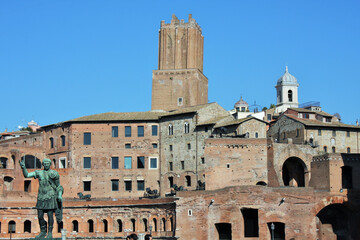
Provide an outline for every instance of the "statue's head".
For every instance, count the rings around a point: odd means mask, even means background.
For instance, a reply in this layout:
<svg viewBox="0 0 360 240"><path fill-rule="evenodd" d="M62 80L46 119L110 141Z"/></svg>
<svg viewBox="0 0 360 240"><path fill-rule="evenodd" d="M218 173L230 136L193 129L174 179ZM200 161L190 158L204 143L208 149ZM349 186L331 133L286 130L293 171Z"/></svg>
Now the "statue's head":
<svg viewBox="0 0 360 240"><path fill-rule="evenodd" d="M44 169L49 169L51 164L51 160L46 158L44 160L43 158L42 164L44 167Z"/></svg>

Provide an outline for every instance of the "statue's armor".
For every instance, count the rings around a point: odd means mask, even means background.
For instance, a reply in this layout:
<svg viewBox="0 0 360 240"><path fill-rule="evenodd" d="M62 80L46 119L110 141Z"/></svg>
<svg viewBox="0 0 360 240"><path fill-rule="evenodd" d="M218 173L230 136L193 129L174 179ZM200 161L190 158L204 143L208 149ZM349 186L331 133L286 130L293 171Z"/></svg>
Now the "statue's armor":
<svg viewBox="0 0 360 240"><path fill-rule="evenodd" d="M51 169L47 171L43 170L36 170L35 173L35 178L39 178L39 187L36 207L35 208L42 210L53 210L57 209L57 190L58 192L57 186L61 186L55 182L59 182L59 174L55 171Z"/></svg>

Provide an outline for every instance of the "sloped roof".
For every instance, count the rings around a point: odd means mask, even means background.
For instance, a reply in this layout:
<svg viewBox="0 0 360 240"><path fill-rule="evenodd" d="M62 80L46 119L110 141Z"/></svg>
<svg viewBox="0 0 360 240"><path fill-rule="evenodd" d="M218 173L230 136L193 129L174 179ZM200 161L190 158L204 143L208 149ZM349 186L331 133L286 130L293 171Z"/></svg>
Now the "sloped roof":
<svg viewBox="0 0 360 240"><path fill-rule="evenodd" d="M164 112L153 112L149 111L147 112L110 112L91 115L77 118L67 121L68 122L78 122L97 121L116 121L147 120L157 120L160 116L164 114Z"/></svg>
<svg viewBox="0 0 360 240"><path fill-rule="evenodd" d="M160 118L163 117L171 116L176 115L191 113L195 113L201 109L205 108L211 105L215 104L217 103L214 102L210 103L199 105L183 108L182 108L175 110L163 113L160 117L159 115Z"/></svg>
<svg viewBox="0 0 360 240"><path fill-rule="evenodd" d="M197 124L197 126L210 125L214 125L223 120L230 117L233 121L233 117L230 115L228 116L221 116L213 118L203 122Z"/></svg>
<svg viewBox="0 0 360 240"><path fill-rule="evenodd" d="M259 121L264 122L262 123L268 124L268 123L264 121L259 119L252 116L250 117L240 119L236 119L231 121L228 121L218 124L215 125L215 128L219 128L221 127L235 125L240 124L242 123L253 119Z"/></svg>
<svg viewBox="0 0 360 240"><path fill-rule="evenodd" d="M283 115L285 116L301 123L305 125L306 126L311 126L328 127L332 127L349 128L353 128L360 129L360 126L351 125L349 124L345 124L340 122L336 122L326 123L316 120L305 119L296 117L297 116L286 114Z"/></svg>

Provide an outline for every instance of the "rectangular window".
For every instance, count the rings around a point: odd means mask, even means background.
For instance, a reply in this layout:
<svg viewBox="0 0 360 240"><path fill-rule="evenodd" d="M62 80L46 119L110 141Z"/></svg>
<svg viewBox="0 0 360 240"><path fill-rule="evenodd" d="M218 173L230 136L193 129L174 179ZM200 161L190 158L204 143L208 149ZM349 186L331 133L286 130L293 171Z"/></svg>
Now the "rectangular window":
<svg viewBox="0 0 360 240"><path fill-rule="evenodd" d="M131 126L125 126L125 137L131 137Z"/></svg>
<svg viewBox="0 0 360 240"><path fill-rule="evenodd" d="M54 140L51 136L50 141L50 148L54 148Z"/></svg>
<svg viewBox="0 0 360 240"><path fill-rule="evenodd" d="M143 169L145 166L145 160L144 156L138 156L137 159L137 168L139 169Z"/></svg>
<svg viewBox="0 0 360 240"><path fill-rule="evenodd" d="M119 167L119 158L117 157L111 157L112 169L118 169Z"/></svg>
<svg viewBox="0 0 360 240"><path fill-rule="evenodd" d="M156 125L152 125L152 136L157 136L158 134L158 126Z"/></svg>
<svg viewBox="0 0 360 240"><path fill-rule="evenodd" d="M144 137L144 126L139 126L137 127L138 131L138 137Z"/></svg>
<svg viewBox="0 0 360 240"><path fill-rule="evenodd" d="M187 145L188 150L191 150L191 144L189 142Z"/></svg>
<svg viewBox="0 0 360 240"><path fill-rule="evenodd" d="M350 131L347 131L346 134L347 137L350 137Z"/></svg>
<svg viewBox="0 0 360 240"><path fill-rule="evenodd" d="M132 157L124 157L124 168L127 169L131 169L132 167Z"/></svg>
<svg viewBox="0 0 360 240"><path fill-rule="evenodd" d="M25 180L24 183L24 191L26 192L30 192L31 190L31 180Z"/></svg>
<svg viewBox="0 0 360 240"><path fill-rule="evenodd" d="M150 169L157 169L157 158L150 158Z"/></svg>
<svg viewBox="0 0 360 240"><path fill-rule="evenodd" d="M83 165L84 169L90 169L91 167L91 157L84 157L83 160Z"/></svg>
<svg viewBox="0 0 360 240"><path fill-rule="evenodd" d="M168 177L169 185L170 188L172 188L174 184L173 181L173 177Z"/></svg>
<svg viewBox="0 0 360 240"><path fill-rule="evenodd" d="M131 144L130 143L126 143L125 145L125 149L131 149Z"/></svg>
<svg viewBox="0 0 360 240"><path fill-rule="evenodd" d="M331 122L331 118L326 118L326 122Z"/></svg>
<svg viewBox="0 0 360 240"><path fill-rule="evenodd" d="M118 137L118 126L113 126L112 129L112 137Z"/></svg>
<svg viewBox="0 0 360 240"><path fill-rule="evenodd" d="M244 221L244 237L259 237L259 233L258 214L258 209L241 209Z"/></svg>
<svg viewBox="0 0 360 240"><path fill-rule="evenodd" d="M131 191L132 189L132 181L130 180L126 180L124 181L125 185L125 191Z"/></svg>
<svg viewBox="0 0 360 240"><path fill-rule="evenodd" d="M270 121L271 121L271 114L267 114L267 120Z"/></svg>
<svg viewBox="0 0 360 240"><path fill-rule="evenodd" d="M83 135L84 140L83 144L84 142L84 145L91 145L91 133L89 132L85 132Z"/></svg>
<svg viewBox="0 0 360 240"><path fill-rule="evenodd" d="M91 181L83 181L83 191L91 191Z"/></svg>
<svg viewBox="0 0 360 240"><path fill-rule="evenodd" d="M169 162L169 171L173 171L173 162Z"/></svg>
<svg viewBox="0 0 360 240"><path fill-rule="evenodd" d="M63 158L59 158L59 168L66 168L66 159L64 156Z"/></svg>
<svg viewBox="0 0 360 240"><path fill-rule="evenodd" d="M169 145L169 150L172 151L173 151L173 145Z"/></svg>
<svg viewBox="0 0 360 240"><path fill-rule="evenodd" d="M321 136L322 134L321 129L318 129L318 136Z"/></svg>
<svg viewBox="0 0 360 240"><path fill-rule="evenodd" d="M205 164L205 158L203 156L201 159L201 163L204 164Z"/></svg>
<svg viewBox="0 0 360 240"><path fill-rule="evenodd" d="M120 180L115 179L111 180L112 191L119 191L119 181Z"/></svg>
<svg viewBox="0 0 360 240"><path fill-rule="evenodd" d="M185 168L185 162L183 161L181 161L181 169L184 170Z"/></svg>
<svg viewBox="0 0 360 240"><path fill-rule="evenodd" d="M65 146L65 139L66 139L64 135L62 135L61 138L61 146Z"/></svg>
<svg viewBox="0 0 360 240"><path fill-rule="evenodd" d="M144 180L138 180L137 183L137 190L140 191L144 191L145 187Z"/></svg>
<svg viewBox="0 0 360 240"><path fill-rule="evenodd" d="M155 149L158 148L158 144L156 143L152 143L152 147Z"/></svg>
<svg viewBox="0 0 360 240"><path fill-rule="evenodd" d="M332 132L332 136L335 137L336 137L336 130L333 130Z"/></svg>

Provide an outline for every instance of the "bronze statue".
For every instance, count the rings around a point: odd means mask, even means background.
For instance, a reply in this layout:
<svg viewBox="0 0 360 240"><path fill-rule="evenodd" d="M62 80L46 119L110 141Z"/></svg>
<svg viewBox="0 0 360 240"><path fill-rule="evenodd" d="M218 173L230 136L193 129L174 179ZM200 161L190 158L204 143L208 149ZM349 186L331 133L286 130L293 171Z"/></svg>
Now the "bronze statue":
<svg viewBox="0 0 360 240"><path fill-rule="evenodd" d="M54 220L53 216L55 212L57 222L60 223L62 220L62 200L63 188L60 184L60 177L58 172L54 170L50 169L51 161L50 159L43 159L42 164L45 170L36 170L33 172L28 173L25 164L24 160L20 161L20 165L23 171L24 178L31 178L31 177L39 179L39 187L37 199L36 207L38 214L39 223L41 231L39 235L34 238L52 238L52 233ZM47 225L44 217L44 213L47 213L48 219Z"/></svg>

